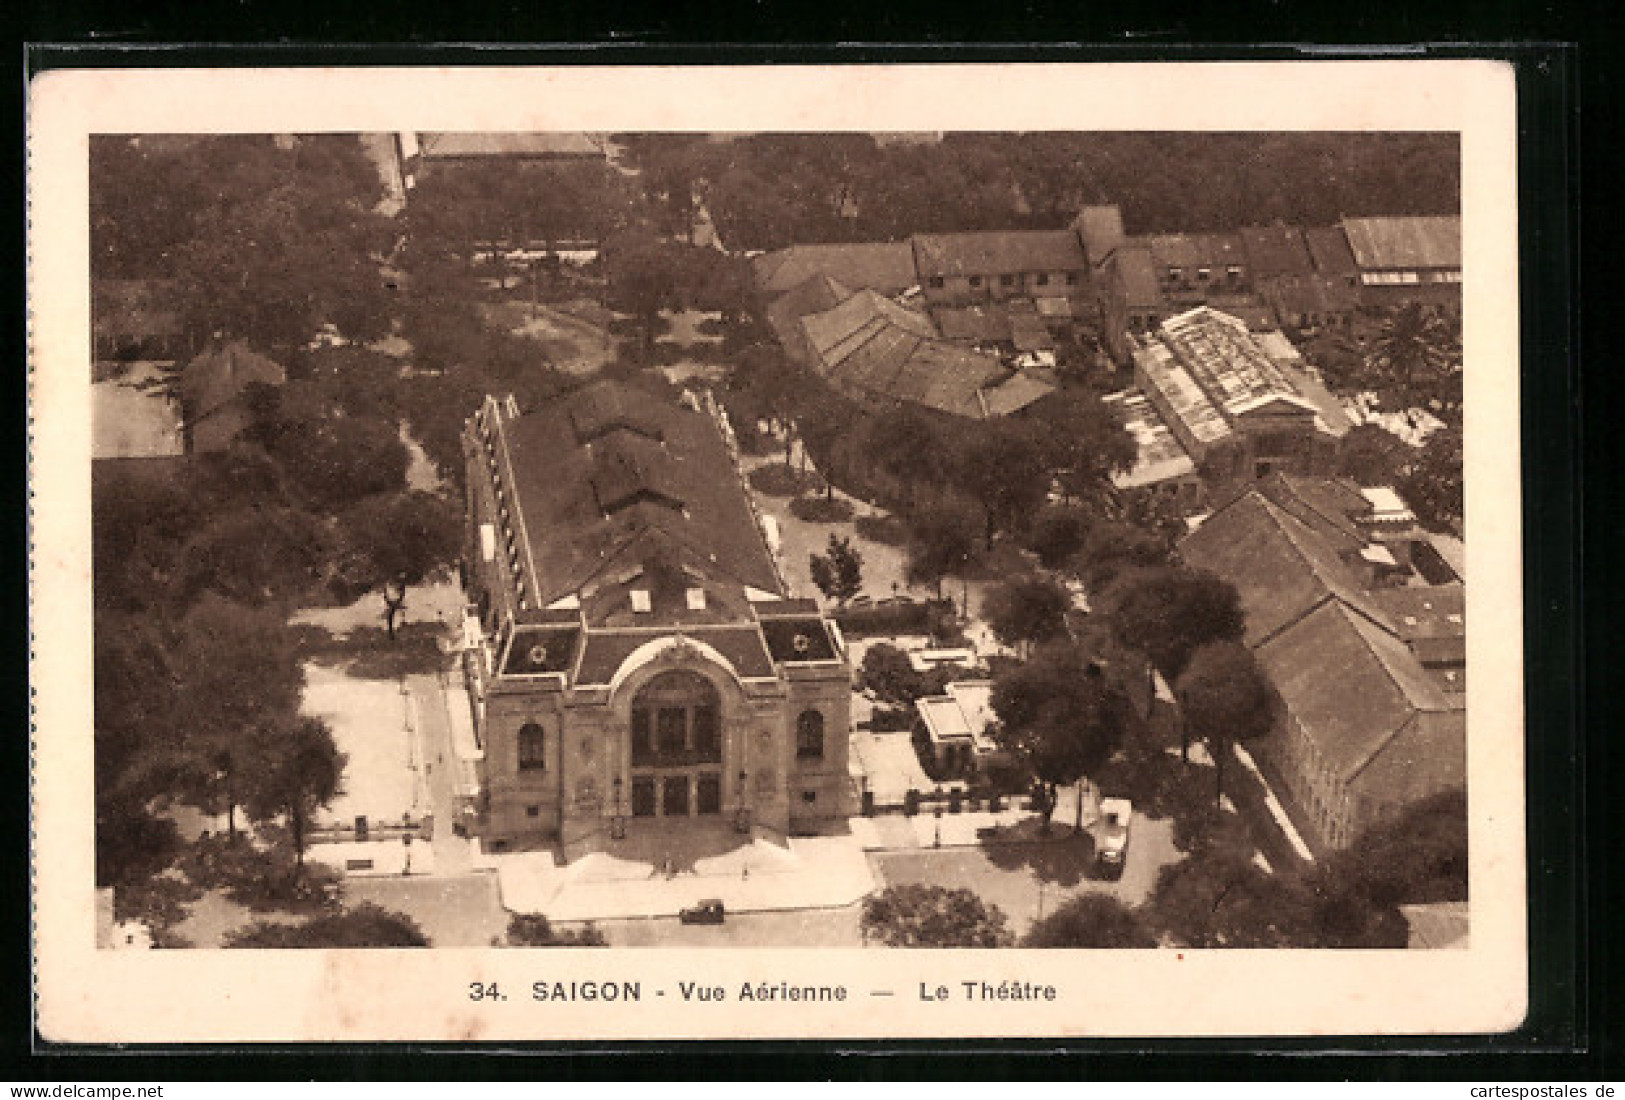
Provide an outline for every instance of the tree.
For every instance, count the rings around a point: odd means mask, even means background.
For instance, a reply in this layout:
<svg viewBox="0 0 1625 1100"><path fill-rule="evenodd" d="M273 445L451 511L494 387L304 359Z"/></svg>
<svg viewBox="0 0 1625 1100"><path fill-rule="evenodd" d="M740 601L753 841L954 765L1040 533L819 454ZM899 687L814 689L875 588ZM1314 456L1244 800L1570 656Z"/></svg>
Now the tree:
<svg viewBox="0 0 1625 1100"><path fill-rule="evenodd" d="M394 639L397 618L405 611L408 586L420 584L455 559L460 546L461 526L455 507L442 496L416 491L366 499L346 514L345 531L349 545L344 567L345 578L363 590L380 588L384 602L384 619L389 638Z"/></svg>
<svg viewBox="0 0 1625 1100"><path fill-rule="evenodd" d="M956 478L982 506L985 514L984 538L986 547L990 550L996 530L1014 530L1020 519L1041 505L1049 488L1049 474L1039 445L1026 435L1012 428L1000 424L988 426L974 435L959 464Z"/></svg>
<svg viewBox="0 0 1625 1100"><path fill-rule="evenodd" d="M544 915L515 913L510 916L505 938L499 942L501 946L520 947L607 947L607 940L597 928L590 924L579 930L571 931L562 931L555 928Z"/></svg>
<svg viewBox="0 0 1625 1100"><path fill-rule="evenodd" d="M1223 799L1222 782L1225 759L1230 755L1230 745L1256 740L1268 734L1274 726L1276 707L1275 690L1250 649L1239 641L1213 641L1197 647L1174 686L1181 711L1185 742L1192 736L1206 743L1215 766L1215 805Z"/></svg>
<svg viewBox="0 0 1625 1100"><path fill-rule="evenodd" d="M185 544L176 566L175 593L184 605L209 590L233 601L251 605L293 605L320 580L331 550L331 538L315 516L287 507L246 508L217 516Z"/></svg>
<svg viewBox="0 0 1625 1100"><path fill-rule="evenodd" d="M1059 786L1072 784L1103 767L1121 743L1127 725L1124 701L1108 688L1103 673L1073 644L1058 642L1040 648L1031 659L995 675L991 703L999 721L992 734L1001 747L1026 764L1039 783L1044 812L1043 830L1047 833ZM1081 798L1075 832L1082 829Z"/></svg>
<svg viewBox="0 0 1625 1100"><path fill-rule="evenodd" d="M962 947L987 948L1011 946L1014 938L1007 928L1007 916L997 906L986 904L970 890L919 883L893 885L864 899L861 926L866 941L873 939L892 947Z"/></svg>
<svg viewBox="0 0 1625 1100"><path fill-rule="evenodd" d="M1050 570L1059 569L1083 549L1090 527L1090 513L1075 505L1058 504L1046 506L1037 513L1027 533L1027 546L1038 555L1040 563Z"/></svg>
<svg viewBox="0 0 1625 1100"><path fill-rule="evenodd" d="M1094 524L1089 528L1078 560L1081 577L1091 597L1098 600L1124 571L1139 568L1153 568L1168 565L1172 549L1166 540L1129 524L1107 521Z"/></svg>
<svg viewBox="0 0 1625 1100"><path fill-rule="evenodd" d="M1056 472L1056 482L1068 501L1098 502L1111 491L1112 475L1132 469L1138 457L1138 446L1123 425L1120 417L1102 402L1099 393L1090 389L1062 388L1035 403L1030 414L1039 433L1037 439L1045 464Z"/></svg>
<svg viewBox="0 0 1625 1100"><path fill-rule="evenodd" d="M813 581L826 597L837 601L842 607L862 590L861 568L863 561L861 553L852 547L850 539L831 532L825 555L809 554L809 565Z"/></svg>
<svg viewBox="0 0 1625 1100"><path fill-rule="evenodd" d="M909 584L931 584L940 599L942 581L946 576L962 576L978 554L976 527L980 520L975 506L959 497L940 497L915 510L909 517L910 538L906 573Z"/></svg>
<svg viewBox="0 0 1625 1100"><path fill-rule="evenodd" d="M1396 435L1377 424L1368 422L1354 425L1339 442L1338 473L1364 486L1393 485L1406 465L1412 453L1412 448Z"/></svg>
<svg viewBox="0 0 1625 1100"><path fill-rule="evenodd" d="M641 346L646 356L653 349L661 310L679 308L682 302L683 268L676 247L645 232L631 232L605 242L602 250L609 304L634 316L638 321Z"/></svg>
<svg viewBox="0 0 1625 1100"><path fill-rule="evenodd" d="M1464 520L1462 435L1457 429L1444 429L1431 434L1402 474L1397 489L1425 527L1436 531L1456 533Z"/></svg>
<svg viewBox="0 0 1625 1100"><path fill-rule="evenodd" d="M291 489L316 509L334 514L366 497L405 489L409 458L395 423L368 417L335 416L323 411L301 409L279 416L272 427L261 432L267 450L285 472ZM289 394L282 394L282 408L286 413Z"/></svg>
<svg viewBox="0 0 1625 1100"><path fill-rule="evenodd" d="M347 757L337 749L330 727L319 718L299 717L286 726L263 728L250 746L251 766L248 770L243 806L251 818L265 823L282 818L288 826L294 848L296 867L302 871L309 826L316 811L330 803L339 793Z"/></svg>
<svg viewBox="0 0 1625 1100"><path fill-rule="evenodd" d="M264 731L287 721L298 710L303 678L292 633L279 611L242 606L207 593L182 618L171 663L177 677L172 732L165 732L178 758L185 761L180 782L181 790L201 806L226 813L231 836L236 837L235 810L250 789L249 772L258 763L254 747Z"/></svg>
<svg viewBox="0 0 1625 1100"><path fill-rule="evenodd" d="M1437 412L1451 412L1459 407L1459 377L1461 370L1459 338L1442 314L1421 302L1409 302L1392 313L1366 354L1362 382L1379 392L1385 406L1410 417L1414 409L1425 407Z"/></svg>
<svg viewBox="0 0 1625 1100"><path fill-rule="evenodd" d="M991 588L984 598L983 615L1001 644L1029 649L1032 644L1052 640L1065 634L1066 628L1065 616L1071 605L1070 597L1063 587L1046 577L1031 574L1011 578Z"/></svg>
<svg viewBox="0 0 1625 1100"><path fill-rule="evenodd" d="M294 948L319 949L425 947L431 944L416 922L406 914L390 911L367 901L342 913L319 916L300 924L258 922L225 936L224 946L231 948Z"/></svg>
<svg viewBox="0 0 1625 1100"><path fill-rule="evenodd" d="M1295 878L1268 874L1249 857L1225 847L1193 855L1162 870L1147 906L1151 925L1180 945L1196 948L1284 948L1320 946L1315 931L1314 896Z"/></svg>
<svg viewBox="0 0 1625 1100"><path fill-rule="evenodd" d="M1178 567L1133 570L1120 577L1104 601L1114 637L1124 645L1142 652L1170 684L1179 678L1196 649L1207 642L1240 639L1244 633L1244 617L1236 588L1209 571ZM1188 739L1182 733L1182 758L1188 755Z"/></svg>
<svg viewBox="0 0 1625 1100"><path fill-rule="evenodd" d="M1379 906L1468 900L1468 860L1469 836L1466 793L1458 788L1443 791L1414 803L1392 819L1378 822L1360 833L1347 848L1326 860L1328 869L1345 879Z"/></svg>
<svg viewBox="0 0 1625 1100"><path fill-rule="evenodd" d="M1076 896L1033 925L1020 945L1029 948L1143 949L1157 947L1157 939L1137 912L1112 896L1098 893L1085 893Z"/></svg>

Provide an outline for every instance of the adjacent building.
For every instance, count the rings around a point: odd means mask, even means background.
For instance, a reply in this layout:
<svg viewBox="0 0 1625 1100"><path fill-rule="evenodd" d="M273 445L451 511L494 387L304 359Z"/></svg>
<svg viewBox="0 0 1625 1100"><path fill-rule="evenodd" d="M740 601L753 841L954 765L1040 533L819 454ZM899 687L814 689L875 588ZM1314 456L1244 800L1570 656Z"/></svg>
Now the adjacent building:
<svg viewBox="0 0 1625 1100"><path fill-rule="evenodd" d="M1425 537L1388 508L1386 497L1339 480L1276 475L1245 489L1180 542L1180 556L1191 566L1212 571L1237 587L1247 619L1246 639L1281 697L1278 727L1251 750L1300 831L1317 854L1345 846L1362 831L1436 791L1465 786L1465 657L1464 590L1460 584L1431 585L1406 565L1402 545Z"/></svg>
<svg viewBox="0 0 1625 1100"><path fill-rule="evenodd" d="M682 407L629 386L601 382L523 415L512 401L487 400L466 428L469 611L464 662L476 749L464 825L494 849L540 842L561 842L567 855L604 848L631 829L705 828L707 821L790 834L851 813L848 749L850 674L843 639L813 601L789 599L737 466L725 417L694 400Z"/></svg>
<svg viewBox="0 0 1625 1100"><path fill-rule="evenodd" d="M810 367L845 395L870 400L906 402L952 416L974 419L992 419L1016 413L1054 391L1051 384L1027 372L1007 368L998 357L940 337L930 318L867 289L851 296L831 309L801 317L801 342L808 350Z"/></svg>
<svg viewBox="0 0 1625 1100"><path fill-rule="evenodd" d="M994 231L945 234L916 234L912 239L914 263L925 300L932 306L1004 301L1013 298L1080 298L1089 292L1088 267L1082 244L1076 230Z"/></svg>
<svg viewBox="0 0 1625 1100"><path fill-rule="evenodd" d="M1461 299L1462 257L1460 217L1411 217L1344 218L1340 225L1357 268L1363 302L1373 305L1400 305L1414 301L1459 310Z"/></svg>
<svg viewBox="0 0 1625 1100"><path fill-rule="evenodd" d="M1338 442L1352 425L1336 400L1304 366L1287 341L1256 335L1239 319L1204 305L1168 319L1143 336L1132 337L1135 387L1110 399L1142 447L1137 466L1116 478L1120 489L1146 489L1175 495L1187 511L1200 503L1198 483L1210 492L1279 471L1314 473L1330 471L1335 462Z"/></svg>
<svg viewBox="0 0 1625 1100"><path fill-rule="evenodd" d="M210 348L192 360L182 371L177 384L184 424L185 449L190 453L205 453L223 450L254 422L249 396L253 386L282 386L286 381L286 372L282 366L250 349L241 340Z"/></svg>

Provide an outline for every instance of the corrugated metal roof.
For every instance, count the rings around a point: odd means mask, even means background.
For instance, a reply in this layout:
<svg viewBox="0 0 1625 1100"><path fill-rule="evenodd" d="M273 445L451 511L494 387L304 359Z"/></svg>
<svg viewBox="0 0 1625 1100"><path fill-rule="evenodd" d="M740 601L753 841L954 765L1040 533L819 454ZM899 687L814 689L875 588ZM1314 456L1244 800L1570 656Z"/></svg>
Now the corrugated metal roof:
<svg viewBox="0 0 1625 1100"><path fill-rule="evenodd" d="M1459 217L1377 217L1373 218L1344 218L1342 225L1357 264L1362 270L1461 269L1461 226Z"/></svg>

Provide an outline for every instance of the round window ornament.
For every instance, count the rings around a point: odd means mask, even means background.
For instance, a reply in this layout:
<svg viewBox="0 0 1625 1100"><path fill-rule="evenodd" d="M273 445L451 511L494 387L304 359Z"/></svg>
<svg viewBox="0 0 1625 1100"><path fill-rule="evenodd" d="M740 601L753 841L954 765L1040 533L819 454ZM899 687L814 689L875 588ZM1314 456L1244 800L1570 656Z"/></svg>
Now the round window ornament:
<svg viewBox="0 0 1625 1100"><path fill-rule="evenodd" d="M527 655L529 663L535 666L541 666L546 664L548 657L548 650L545 644L537 643L530 647Z"/></svg>
<svg viewBox="0 0 1625 1100"><path fill-rule="evenodd" d="M798 633L793 637L792 644L792 648L798 653L805 654L810 651L812 644L810 637L804 633Z"/></svg>

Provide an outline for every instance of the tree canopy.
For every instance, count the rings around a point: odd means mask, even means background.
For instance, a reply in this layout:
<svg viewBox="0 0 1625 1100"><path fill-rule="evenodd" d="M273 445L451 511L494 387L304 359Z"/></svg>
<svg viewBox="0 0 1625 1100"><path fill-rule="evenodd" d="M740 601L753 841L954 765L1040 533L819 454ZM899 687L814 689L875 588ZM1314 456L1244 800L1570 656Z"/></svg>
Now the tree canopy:
<svg viewBox="0 0 1625 1100"><path fill-rule="evenodd" d="M1027 646L1056 639L1066 633L1065 616L1071 605L1069 593L1055 581L1037 574L1026 574L1013 577L991 587L984 598L983 616L999 641L1006 646Z"/></svg>
<svg viewBox="0 0 1625 1100"><path fill-rule="evenodd" d="M1032 926L1021 942L1022 947L1033 948L1120 949L1146 949L1158 946L1155 936L1140 915L1113 896L1100 893L1083 893L1072 898Z"/></svg>
<svg viewBox="0 0 1625 1100"><path fill-rule="evenodd" d="M1274 724L1278 702L1272 685L1250 649L1239 641L1222 640L1199 645L1173 686L1181 709L1184 735L1206 742L1215 766L1215 803L1222 797L1224 765L1233 744L1252 742L1269 734Z"/></svg>
<svg viewBox="0 0 1625 1100"><path fill-rule="evenodd" d="M554 927L545 915L515 913L510 916L505 938L501 942L501 946L520 947L598 947L607 946L607 941L601 932L590 924L578 930L562 930Z"/></svg>
<svg viewBox="0 0 1625 1100"><path fill-rule="evenodd" d="M1031 659L997 673L994 680L991 704L999 720L992 732L999 745L1025 764L1041 785L1047 830L1059 786L1071 784L1102 767L1122 742L1126 729L1126 703L1110 688L1101 670L1090 663L1079 648L1065 641L1039 647Z"/></svg>
<svg viewBox="0 0 1625 1100"><path fill-rule="evenodd" d="M225 937L224 945L229 948L293 948L316 949L428 947L430 942L413 919L405 914L388 910L369 902L365 902L341 913L318 916L303 923L275 923L260 921Z"/></svg>
<svg viewBox="0 0 1625 1100"><path fill-rule="evenodd" d="M1431 434L1404 471L1397 488L1423 525L1431 530L1456 534L1464 520L1463 465L1462 434L1456 429L1444 429Z"/></svg>
<svg viewBox="0 0 1625 1100"><path fill-rule="evenodd" d="M813 582L827 598L833 599L842 607L862 590L862 554L852 546L850 538L831 532L825 554L809 554L809 566Z"/></svg>
<svg viewBox="0 0 1625 1100"><path fill-rule="evenodd" d="M1120 576L1105 601L1114 635L1125 645L1143 652L1168 681L1177 679L1198 647L1210 641L1239 640L1244 632L1244 617L1235 587L1209 571L1167 566L1131 571Z"/></svg>
<svg viewBox="0 0 1625 1100"><path fill-rule="evenodd" d="M1007 926L1007 916L996 906L985 903L970 890L919 883L906 883L889 887L864 899L861 924L865 938L892 947L956 947L993 948L1013 945L1013 937Z"/></svg>

